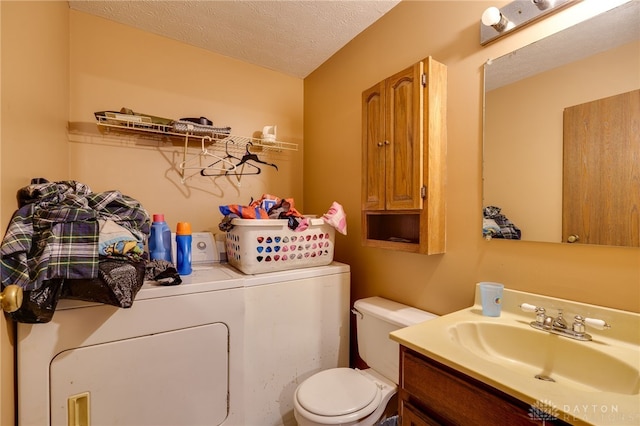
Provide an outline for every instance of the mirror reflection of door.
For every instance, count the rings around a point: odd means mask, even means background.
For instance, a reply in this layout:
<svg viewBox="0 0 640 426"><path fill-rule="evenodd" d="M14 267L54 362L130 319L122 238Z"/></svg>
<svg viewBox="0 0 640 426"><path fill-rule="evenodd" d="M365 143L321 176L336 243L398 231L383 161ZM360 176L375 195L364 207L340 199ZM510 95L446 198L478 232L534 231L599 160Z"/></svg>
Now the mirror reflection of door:
<svg viewBox="0 0 640 426"><path fill-rule="evenodd" d="M562 223L563 241L589 244L640 247L640 89L629 92L566 108L564 114L563 219Z"/></svg>

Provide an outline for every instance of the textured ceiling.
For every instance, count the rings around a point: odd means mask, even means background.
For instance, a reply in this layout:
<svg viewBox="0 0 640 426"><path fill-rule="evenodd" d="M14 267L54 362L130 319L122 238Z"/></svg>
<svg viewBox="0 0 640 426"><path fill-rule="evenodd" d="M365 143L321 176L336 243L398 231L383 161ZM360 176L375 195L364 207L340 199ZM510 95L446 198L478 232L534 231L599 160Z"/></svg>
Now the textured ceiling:
<svg viewBox="0 0 640 426"><path fill-rule="evenodd" d="M229 0L169 1L149 0L129 1L115 0L107 1L83 0L69 2L69 8L101 17L270 69L301 78L308 75L352 39L396 5L401 0L373 0L369 1L351 0L272 0Z"/></svg>
<svg viewBox="0 0 640 426"><path fill-rule="evenodd" d="M640 40L640 1L631 1L557 33L494 60L490 64L485 75L485 90L489 91L534 75L587 57L631 42Z"/></svg>

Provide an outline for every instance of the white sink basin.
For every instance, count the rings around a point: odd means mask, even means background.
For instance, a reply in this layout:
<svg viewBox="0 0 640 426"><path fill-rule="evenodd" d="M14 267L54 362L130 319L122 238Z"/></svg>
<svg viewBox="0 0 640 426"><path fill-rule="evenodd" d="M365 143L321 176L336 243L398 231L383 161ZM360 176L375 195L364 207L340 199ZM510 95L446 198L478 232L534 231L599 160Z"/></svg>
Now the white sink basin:
<svg viewBox="0 0 640 426"><path fill-rule="evenodd" d="M476 300L473 306L419 324L394 331L389 335L392 339L405 346L535 407L540 404L550 405L557 409L558 418L574 425L640 426L640 314L541 295L511 290L505 287L502 302L502 313L500 317L483 317L479 292L476 288ZM603 320L612 326L608 330L598 330L588 326L586 331L594 338L590 341L580 341L532 328L530 324L535 318L535 314L524 312L518 307L523 303L546 307L548 315L554 316L561 308L568 322L576 315Z"/></svg>
<svg viewBox="0 0 640 426"><path fill-rule="evenodd" d="M527 324L509 325L492 322L460 322L449 326L449 332L454 342L474 354L525 376L554 382L564 386L569 386L580 389L635 395L640 392L640 373L636 367L606 353L607 346L591 342L582 342L531 328Z"/></svg>

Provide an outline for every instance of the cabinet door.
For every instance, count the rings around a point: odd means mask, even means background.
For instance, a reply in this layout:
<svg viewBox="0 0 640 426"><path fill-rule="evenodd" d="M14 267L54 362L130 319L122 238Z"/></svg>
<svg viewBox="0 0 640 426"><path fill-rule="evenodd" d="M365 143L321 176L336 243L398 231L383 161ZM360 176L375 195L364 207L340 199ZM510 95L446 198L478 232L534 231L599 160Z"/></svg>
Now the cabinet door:
<svg viewBox="0 0 640 426"><path fill-rule="evenodd" d="M564 109L563 160L563 175L562 242L568 242L570 236L575 235L581 237L577 243L640 247L640 219L638 212L640 205L640 169L638 165L640 158L640 89L570 107Z"/></svg>
<svg viewBox="0 0 640 426"><path fill-rule="evenodd" d="M392 76L385 81L386 97L385 116L385 184L386 206L387 210L422 209L422 204L421 192L423 169L423 154L422 133L423 127L422 113L423 109L422 84L423 63L420 62Z"/></svg>
<svg viewBox="0 0 640 426"><path fill-rule="evenodd" d="M362 120L363 150L362 167L363 191L362 210L385 210L385 151L384 146L386 140L385 135L384 111L385 105L385 83L381 82L362 93L362 109L363 113Z"/></svg>

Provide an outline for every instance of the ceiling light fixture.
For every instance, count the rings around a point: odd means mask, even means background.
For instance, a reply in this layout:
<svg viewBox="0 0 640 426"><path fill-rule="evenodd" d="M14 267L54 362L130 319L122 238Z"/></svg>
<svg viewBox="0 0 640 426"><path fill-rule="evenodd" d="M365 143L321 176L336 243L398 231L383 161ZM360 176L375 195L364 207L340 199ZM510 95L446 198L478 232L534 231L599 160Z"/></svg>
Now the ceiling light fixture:
<svg viewBox="0 0 640 426"><path fill-rule="evenodd" d="M490 7L485 10L482 15L480 29L480 44L484 45L515 30L523 27L541 18L572 4L576 3L581 0L516 0L499 9L496 7Z"/></svg>

